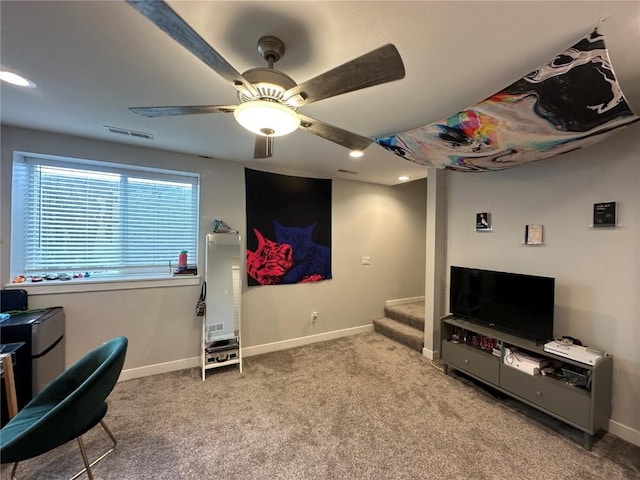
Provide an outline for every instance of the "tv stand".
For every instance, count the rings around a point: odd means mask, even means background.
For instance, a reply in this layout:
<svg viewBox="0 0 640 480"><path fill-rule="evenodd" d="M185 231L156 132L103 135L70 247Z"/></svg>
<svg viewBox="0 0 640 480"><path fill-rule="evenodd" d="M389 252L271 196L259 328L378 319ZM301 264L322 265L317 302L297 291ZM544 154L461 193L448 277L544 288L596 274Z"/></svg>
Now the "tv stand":
<svg viewBox="0 0 640 480"><path fill-rule="evenodd" d="M591 450L593 436L600 431L607 428L611 412L612 374L612 357L604 356L593 366L588 365L546 352L539 342L502 332L452 315L441 317L441 357L446 375L452 367L475 379L496 389L583 432L583 448ZM555 370L543 376L539 370L534 374L504 363L505 353L514 352L541 359ZM495 350L484 348L481 341L474 341L472 337L496 340ZM555 372L564 372L564 377Z"/></svg>

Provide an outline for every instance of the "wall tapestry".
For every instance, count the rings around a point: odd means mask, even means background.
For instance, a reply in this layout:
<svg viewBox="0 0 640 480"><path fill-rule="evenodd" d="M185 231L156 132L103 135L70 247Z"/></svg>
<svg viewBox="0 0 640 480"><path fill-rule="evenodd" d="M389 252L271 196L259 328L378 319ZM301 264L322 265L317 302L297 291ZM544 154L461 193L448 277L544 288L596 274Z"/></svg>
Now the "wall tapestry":
<svg viewBox="0 0 640 480"><path fill-rule="evenodd" d="M374 139L377 143L403 158L423 165L462 171L486 171L499 170L565 153L599 141L613 130L630 124L640 119L630 110L614 74L603 36L596 29L569 49L553 58L550 63L539 68L501 91L469 108L447 118L403 133Z"/></svg>
<svg viewBox="0 0 640 480"><path fill-rule="evenodd" d="M315 282L332 278L331 267L331 207L332 185L331 180L296 177L269 173L245 169L245 180L247 223L247 265L248 286Z"/></svg>

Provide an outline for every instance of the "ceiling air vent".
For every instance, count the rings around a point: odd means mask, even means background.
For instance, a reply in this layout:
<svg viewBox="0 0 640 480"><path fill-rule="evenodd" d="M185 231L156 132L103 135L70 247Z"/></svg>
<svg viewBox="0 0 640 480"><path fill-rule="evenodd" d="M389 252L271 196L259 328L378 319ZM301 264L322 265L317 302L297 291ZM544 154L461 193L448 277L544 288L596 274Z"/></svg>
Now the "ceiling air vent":
<svg viewBox="0 0 640 480"><path fill-rule="evenodd" d="M357 172L344 169L340 169L336 171L339 173L345 173L355 175L357 175Z"/></svg>
<svg viewBox="0 0 640 480"><path fill-rule="evenodd" d="M123 128L104 125L103 127L109 132L111 133L124 135L133 137L149 139L153 139L153 135L149 133L136 131L131 130Z"/></svg>

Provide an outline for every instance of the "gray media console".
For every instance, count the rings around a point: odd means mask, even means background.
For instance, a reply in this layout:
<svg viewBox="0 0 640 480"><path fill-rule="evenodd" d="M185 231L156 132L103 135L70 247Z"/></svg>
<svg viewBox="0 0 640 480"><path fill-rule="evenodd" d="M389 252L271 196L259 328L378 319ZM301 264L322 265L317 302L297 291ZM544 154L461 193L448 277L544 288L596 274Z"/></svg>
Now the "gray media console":
<svg viewBox="0 0 640 480"><path fill-rule="evenodd" d="M451 367L516 399L583 431L583 448L591 450L593 436L601 430L607 428L611 412L612 370L612 357L604 356L592 366L561 357L544 351L544 346L530 340L449 315L441 318L441 357L446 375ZM519 369L505 363L504 358L514 351L516 356L534 357L553 367L555 372L544 375L538 370L533 374L525 369ZM566 372L564 377L556 372ZM495 351L490 347L495 344Z"/></svg>

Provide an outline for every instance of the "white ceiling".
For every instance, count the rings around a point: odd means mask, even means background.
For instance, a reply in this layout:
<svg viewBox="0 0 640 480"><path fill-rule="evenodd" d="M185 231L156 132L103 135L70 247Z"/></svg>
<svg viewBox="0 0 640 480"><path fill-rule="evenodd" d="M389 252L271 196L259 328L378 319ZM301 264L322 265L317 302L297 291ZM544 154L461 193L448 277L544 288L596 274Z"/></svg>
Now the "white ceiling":
<svg viewBox="0 0 640 480"><path fill-rule="evenodd" d="M168 3L239 72L265 64L256 49L257 39L263 35L277 35L286 43L286 54L276 65L299 83L387 43L395 44L403 59L407 76L402 80L320 101L301 108L302 113L358 134L372 137L399 132L436 121L491 95L546 62L586 34L604 17L601 30L605 34L616 73L629 102L640 113L640 1L560 2L370 1L273 1L251 2L229 1L172 1ZM1 85L1 123L217 158L275 170L396 185L398 175L409 175L412 179L426 177L426 168L397 157L374 144L361 159L350 159L347 149L302 131L276 139L274 158L252 161L254 137L235 122L231 114L219 114L156 118L139 117L128 110L130 106L223 104L237 104L235 89L126 3L118 1L1 1L1 67L21 72L39 84L35 90ZM107 133L103 124L154 134L153 140L138 139ZM357 175L335 173L339 169L355 171Z"/></svg>

